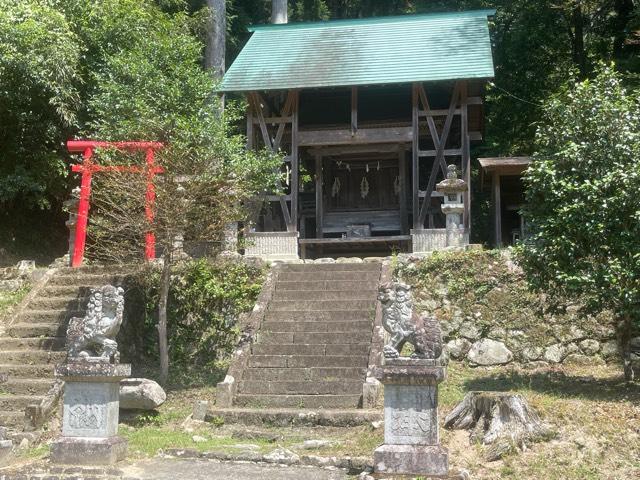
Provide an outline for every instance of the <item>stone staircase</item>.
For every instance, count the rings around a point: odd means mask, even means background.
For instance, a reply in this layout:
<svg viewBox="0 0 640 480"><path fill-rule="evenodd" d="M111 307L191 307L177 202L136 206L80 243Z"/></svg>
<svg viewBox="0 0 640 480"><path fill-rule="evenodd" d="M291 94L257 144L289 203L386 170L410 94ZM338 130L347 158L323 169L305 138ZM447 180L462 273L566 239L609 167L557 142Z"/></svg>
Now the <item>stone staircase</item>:
<svg viewBox="0 0 640 480"><path fill-rule="evenodd" d="M361 405L363 385L368 367L375 313L378 283L381 275L381 263L336 263L332 264L299 264L283 265L276 280L273 296L268 305L261 328L253 345L239 384L234 403L236 407L273 408L357 408Z"/></svg>
<svg viewBox="0 0 640 480"><path fill-rule="evenodd" d="M36 294L26 298L26 303L13 318L9 318L4 335L0 336L0 426L21 429L25 416L25 408L29 405L39 404L44 398L55 382L53 371L54 365L65 358L65 337L67 324L71 317L84 315L90 287L120 282L123 277L117 274L117 270L100 267L83 267L78 269L62 268L57 270L44 285L39 285Z"/></svg>

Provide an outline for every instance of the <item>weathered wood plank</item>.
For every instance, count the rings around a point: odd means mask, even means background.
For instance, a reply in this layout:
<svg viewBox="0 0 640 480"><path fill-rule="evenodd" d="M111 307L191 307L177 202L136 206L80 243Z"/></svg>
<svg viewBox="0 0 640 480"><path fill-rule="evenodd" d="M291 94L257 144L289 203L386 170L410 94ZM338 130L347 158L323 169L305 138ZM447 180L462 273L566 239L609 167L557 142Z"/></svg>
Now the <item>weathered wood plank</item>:
<svg viewBox="0 0 640 480"><path fill-rule="evenodd" d="M319 155L315 155L315 186L316 190L315 194L316 200L316 238L323 238L323 210L324 206L323 193L323 158Z"/></svg>
<svg viewBox="0 0 640 480"><path fill-rule="evenodd" d="M398 152L399 172L399 177L400 189L399 196L400 214L401 230L402 234L408 234L408 220L407 203L406 180L406 152L402 150Z"/></svg>
<svg viewBox="0 0 640 480"><path fill-rule="evenodd" d="M492 179L492 192L494 207L494 226L495 246L498 248L502 246L501 202L500 174L496 172L493 172Z"/></svg>
<svg viewBox="0 0 640 480"><path fill-rule="evenodd" d="M419 195L419 117L418 113L419 107L419 87L417 83L412 84L412 131L413 135L412 148L412 209L413 229L420 229L421 227L419 223L420 200Z"/></svg>
<svg viewBox="0 0 640 480"><path fill-rule="evenodd" d="M299 132L299 146L345 145L352 144L396 143L408 143L412 141L413 137L413 132L411 127L389 127L385 128L360 128L354 136L350 129L328 130L308 130Z"/></svg>
<svg viewBox="0 0 640 480"><path fill-rule="evenodd" d="M364 144L362 145L327 146L310 148L308 151L311 155L331 156L346 155L367 154L390 153L396 153L399 149L404 148L399 144L372 144L370 145Z"/></svg>
<svg viewBox="0 0 640 480"><path fill-rule="evenodd" d="M358 130L358 87L353 86L351 90L351 128L352 136L356 134Z"/></svg>
<svg viewBox="0 0 640 480"><path fill-rule="evenodd" d="M412 240L410 235L397 235L395 236L385 236L347 239L339 238L307 239L303 239L299 240L299 243L308 245L337 244L351 244L355 245L360 244L373 244L378 243L399 242Z"/></svg>
<svg viewBox="0 0 640 480"><path fill-rule="evenodd" d="M292 170L290 190L291 194L291 214L290 218L289 231L298 231L299 176L298 128L299 98L299 92L295 90L288 93L291 99L290 108L292 116L291 139L291 166ZM279 126L284 130L284 123ZM277 132L281 141L280 131Z"/></svg>

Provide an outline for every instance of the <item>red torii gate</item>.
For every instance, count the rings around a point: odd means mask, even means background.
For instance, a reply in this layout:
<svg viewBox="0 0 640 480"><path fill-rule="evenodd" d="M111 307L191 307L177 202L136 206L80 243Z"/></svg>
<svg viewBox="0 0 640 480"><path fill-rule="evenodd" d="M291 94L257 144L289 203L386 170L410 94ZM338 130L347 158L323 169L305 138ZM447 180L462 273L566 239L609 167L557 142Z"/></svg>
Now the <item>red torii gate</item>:
<svg viewBox="0 0 640 480"><path fill-rule="evenodd" d="M115 171L125 173L141 173L146 174L147 180L145 199L145 214L150 225L154 219L153 207L155 200L155 189L153 181L155 175L164 172L162 168L154 164L155 151L163 147L163 143L155 142L111 142L76 140L67 141L68 152L83 152L83 164L76 164L71 167L73 172L82 173L81 185L75 234L74 248L71 267L79 267L82 263L84 254L86 239L88 216L90 206L91 180L93 173L103 171ZM100 166L92 161L95 148L113 148L121 150L138 151L145 151L146 165L142 167L132 166ZM145 233L145 259L150 260L155 258L155 235L151 230Z"/></svg>

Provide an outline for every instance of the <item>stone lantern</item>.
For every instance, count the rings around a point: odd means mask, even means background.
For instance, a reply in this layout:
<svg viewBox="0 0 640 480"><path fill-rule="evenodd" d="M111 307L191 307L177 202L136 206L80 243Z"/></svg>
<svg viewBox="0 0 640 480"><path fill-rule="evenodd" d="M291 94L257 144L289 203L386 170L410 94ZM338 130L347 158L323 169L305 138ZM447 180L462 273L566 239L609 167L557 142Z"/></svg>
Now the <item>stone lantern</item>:
<svg viewBox="0 0 640 480"><path fill-rule="evenodd" d="M447 247L458 247L463 246L468 243L467 235L463 225L462 216L464 209L464 194L467 190L468 186L464 180L458 178L455 164L448 165L447 178L436 185L436 190L444 195L444 202L442 206L442 211L446 218L446 225Z"/></svg>

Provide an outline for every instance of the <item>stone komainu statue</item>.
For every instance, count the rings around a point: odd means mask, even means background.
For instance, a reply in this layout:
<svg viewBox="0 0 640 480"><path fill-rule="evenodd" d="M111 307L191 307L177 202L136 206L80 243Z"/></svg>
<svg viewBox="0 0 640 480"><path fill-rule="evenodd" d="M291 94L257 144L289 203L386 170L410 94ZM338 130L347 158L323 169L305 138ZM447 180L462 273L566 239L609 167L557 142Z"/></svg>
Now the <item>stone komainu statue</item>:
<svg viewBox="0 0 640 480"><path fill-rule="evenodd" d="M426 315L420 316L413 312L413 303L411 297L411 287L402 283L387 283L380 286L378 298L382 305L382 323L384 327L391 335L391 339L383 349L384 357L389 358L398 358L405 343L413 344L414 350L412 357L417 358L438 359L442 353L442 336L439 322L434 318Z"/></svg>
<svg viewBox="0 0 640 480"><path fill-rule="evenodd" d="M122 287L115 287L109 284L99 288L91 288L87 311L84 317L72 317L67 330L67 343L68 361L80 359L93 359L115 363L119 363L119 355L115 338L122 324L124 307L124 291Z"/></svg>

